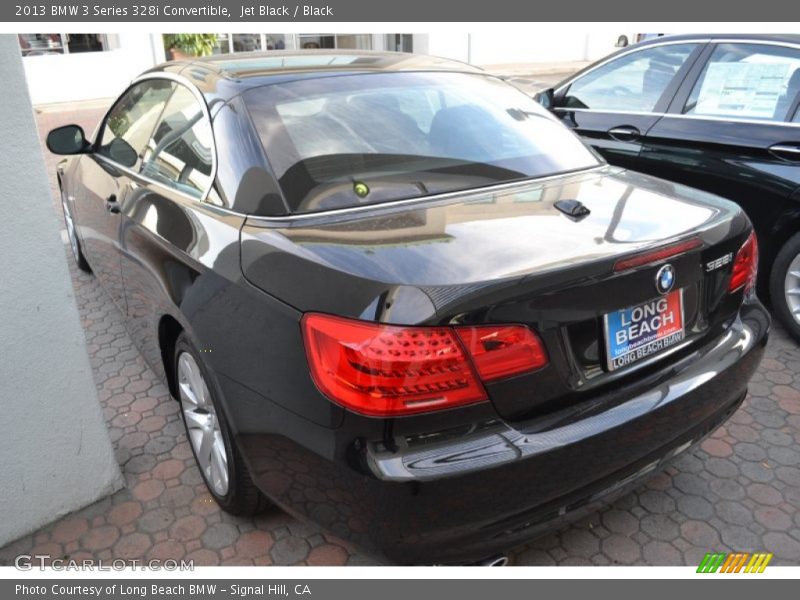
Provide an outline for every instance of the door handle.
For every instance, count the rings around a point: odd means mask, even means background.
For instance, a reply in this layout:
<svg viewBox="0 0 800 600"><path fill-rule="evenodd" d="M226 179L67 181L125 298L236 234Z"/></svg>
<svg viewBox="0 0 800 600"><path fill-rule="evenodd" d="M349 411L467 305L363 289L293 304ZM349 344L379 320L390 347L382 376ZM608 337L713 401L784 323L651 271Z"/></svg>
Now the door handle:
<svg viewBox="0 0 800 600"><path fill-rule="evenodd" d="M769 149L770 153L782 159L795 162L800 161L800 144L796 143L781 143L773 145Z"/></svg>
<svg viewBox="0 0 800 600"><path fill-rule="evenodd" d="M613 139L620 141L632 141L637 139L640 137L641 133L638 128L631 126L620 126L609 129L607 133Z"/></svg>
<svg viewBox="0 0 800 600"><path fill-rule="evenodd" d="M120 214L120 209L117 203L117 198L116 194L110 194L106 199L106 209L109 213L116 214Z"/></svg>

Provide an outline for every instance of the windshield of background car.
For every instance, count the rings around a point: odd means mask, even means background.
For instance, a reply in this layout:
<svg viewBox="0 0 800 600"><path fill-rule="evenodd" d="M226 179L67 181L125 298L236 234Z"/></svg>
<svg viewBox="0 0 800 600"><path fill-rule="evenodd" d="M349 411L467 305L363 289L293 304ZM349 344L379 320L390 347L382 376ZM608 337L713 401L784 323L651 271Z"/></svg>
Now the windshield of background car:
<svg viewBox="0 0 800 600"><path fill-rule="evenodd" d="M322 77L260 87L245 91L244 98L271 166L293 213L302 213L413 198L562 173L597 166L600 161L580 140L530 97L507 84L488 76L456 73L383 73Z"/></svg>

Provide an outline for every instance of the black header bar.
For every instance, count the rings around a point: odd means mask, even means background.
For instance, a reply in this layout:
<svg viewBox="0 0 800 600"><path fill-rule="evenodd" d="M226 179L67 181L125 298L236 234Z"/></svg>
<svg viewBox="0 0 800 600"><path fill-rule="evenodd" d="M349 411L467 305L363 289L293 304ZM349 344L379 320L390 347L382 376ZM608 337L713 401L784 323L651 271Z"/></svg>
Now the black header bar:
<svg viewBox="0 0 800 600"><path fill-rule="evenodd" d="M267 2L244 0L109 0L74 1L64 0L36 0L29 2L12 1L0 3L0 16L3 22L20 23L57 22L236 22L269 23L292 22L475 22L672 22L788 22L800 20L800 11L795 3L784 0L655 0L571 0L567 2L536 0L326 0L285 1Z"/></svg>

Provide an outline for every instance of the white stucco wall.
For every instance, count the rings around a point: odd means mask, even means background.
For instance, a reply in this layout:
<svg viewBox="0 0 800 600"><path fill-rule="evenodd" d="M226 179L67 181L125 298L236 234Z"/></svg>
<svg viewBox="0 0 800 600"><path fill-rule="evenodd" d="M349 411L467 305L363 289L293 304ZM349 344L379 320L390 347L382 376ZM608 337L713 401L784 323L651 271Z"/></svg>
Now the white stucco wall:
<svg viewBox="0 0 800 600"><path fill-rule="evenodd" d="M422 36L415 36L414 41L414 52L458 60L465 62L469 62L470 38L467 33L457 32L449 32L443 31L441 32L431 33L424 36L427 40L426 47L422 47L421 40Z"/></svg>
<svg viewBox="0 0 800 600"><path fill-rule="evenodd" d="M0 34L0 79L4 87L4 102L0 117L0 137L4 151L0 166L0 258L0 413L4 417L0 445L0 546L118 489L122 483L98 401L59 230L32 111L16 36Z"/></svg>
<svg viewBox="0 0 800 600"><path fill-rule="evenodd" d="M34 105L92 99L117 97L130 82L143 71L165 60L161 35L133 32L127 33L111 34L114 49L100 52L88 52L60 55L28 56L23 58L31 99Z"/></svg>
<svg viewBox="0 0 800 600"><path fill-rule="evenodd" d="M418 44L415 37L415 51L459 60L478 65L492 65L522 63L541 63L595 60L604 56L613 51L618 37L616 33L579 33L567 36L563 31L557 30L550 32L538 28L528 36L520 35L516 33L506 36L499 35L495 32L474 32L470 34L458 32L433 32L427 35L427 44Z"/></svg>

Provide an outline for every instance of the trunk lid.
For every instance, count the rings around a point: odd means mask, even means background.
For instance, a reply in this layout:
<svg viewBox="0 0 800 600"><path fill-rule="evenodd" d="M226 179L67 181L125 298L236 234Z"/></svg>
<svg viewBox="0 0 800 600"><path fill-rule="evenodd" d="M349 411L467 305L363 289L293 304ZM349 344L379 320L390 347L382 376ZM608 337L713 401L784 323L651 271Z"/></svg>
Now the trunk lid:
<svg viewBox="0 0 800 600"><path fill-rule="evenodd" d="M605 315L660 297L654 282L659 267L668 262L674 270L674 290L682 290L684 347L712 333L735 314L741 298L731 300L725 292L730 263L706 272L706 264L737 251L750 227L737 205L696 190L610 166L579 173L412 202L281 219L248 218L242 230L241 255L243 274L251 283L302 311L316 311L399 324L504 322L529 324L544 339L552 362L539 372L490 385L487 389L499 413L506 418L518 418L580 400L587 391L627 375L652 362L650 358L616 370L609 370ZM699 247L666 260L615 273L614 266L619 259L688 239L699 241ZM555 206L563 200L577 200L590 211L580 219L568 216Z"/></svg>

